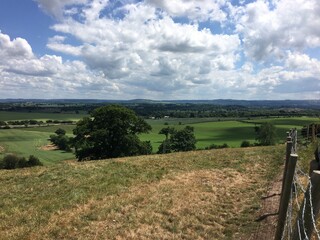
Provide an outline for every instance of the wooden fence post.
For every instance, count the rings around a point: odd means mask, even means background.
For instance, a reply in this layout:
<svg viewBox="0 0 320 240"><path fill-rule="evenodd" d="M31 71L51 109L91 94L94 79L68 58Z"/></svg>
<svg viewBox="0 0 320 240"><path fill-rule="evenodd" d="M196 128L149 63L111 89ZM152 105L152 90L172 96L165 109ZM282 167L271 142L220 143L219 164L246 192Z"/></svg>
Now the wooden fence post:
<svg viewBox="0 0 320 240"><path fill-rule="evenodd" d="M298 156L297 154L290 154L289 160L288 163L287 172L284 181L285 181L280 203L279 207L279 211L277 227L275 236L275 240L281 240L286 220L288 205L290 198L293 180L296 165Z"/></svg>
<svg viewBox="0 0 320 240"><path fill-rule="evenodd" d="M300 210L296 221L295 228L293 232L293 240L302 239L310 239L311 236L314 229L314 225L316 222L320 207L320 171L314 171L311 175L310 182L305 193L304 199L300 207Z"/></svg>
<svg viewBox="0 0 320 240"><path fill-rule="evenodd" d="M286 155L284 169L283 174L282 185L280 199L280 203L283 195L284 186L286 177L286 176L288 169L288 164L292 148L293 144L291 136L289 136L287 137L286 150Z"/></svg>

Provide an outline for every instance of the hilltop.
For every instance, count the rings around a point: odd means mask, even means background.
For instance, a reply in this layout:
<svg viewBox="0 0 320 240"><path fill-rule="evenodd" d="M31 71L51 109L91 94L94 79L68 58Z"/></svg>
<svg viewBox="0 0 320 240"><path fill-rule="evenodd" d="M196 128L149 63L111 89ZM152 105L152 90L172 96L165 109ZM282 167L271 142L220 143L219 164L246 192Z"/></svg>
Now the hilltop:
<svg viewBox="0 0 320 240"><path fill-rule="evenodd" d="M10 171L1 169L0 204L1 208L0 235L3 239L150 239L247 239L260 225L255 221L259 216L259 210L261 206L261 198L274 178L280 171L285 150L285 146L280 146L207 150L190 152L122 158L110 160L83 162L65 161L55 165Z"/></svg>

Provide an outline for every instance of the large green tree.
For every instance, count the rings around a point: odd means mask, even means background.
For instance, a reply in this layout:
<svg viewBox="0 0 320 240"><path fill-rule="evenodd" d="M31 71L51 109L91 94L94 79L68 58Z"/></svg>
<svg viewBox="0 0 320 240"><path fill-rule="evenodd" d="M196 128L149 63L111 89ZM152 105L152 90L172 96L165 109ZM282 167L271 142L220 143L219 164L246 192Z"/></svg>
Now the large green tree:
<svg viewBox="0 0 320 240"><path fill-rule="evenodd" d="M76 127L73 132L75 136L73 140L73 144L75 148L75 153L79 161L87 159L89 160L96 159L101 159L146 154L152 153L152 148L150 142L141 142L137 135L141 133L146 133L151 130L151 126L145 122L142 118L138 117L132 110L119 105L109 105L98 108L93 111L90 118L88 117L84 118L78 122Z"/></svg>
<svg viewBox="0 0 320 240"><path fill-rule="evenodd" d="M271 145L275 145L277 136L276 135L276 130L275 126L271 123L267 122L263 123L262 123L260 127L257 127L255 128L256 132L256 139L259 143L261 145L266 146Z"/></svg>
<svg viewBox="0 0 320 240"><path fill-rule="evenodd" d="M168 131L166 131L170 128L165 128L160 131L159 134L164 134L166 135L166 139L162 142L160 146L159 145L158 153L168 153L173 152L188 151L195 150L196 148L196 139L194 133L194 128L187 125L184 129L180 130L174 130L173 128ZM170 134L170 138L168 140L168 135L166 134Z"/></svg>

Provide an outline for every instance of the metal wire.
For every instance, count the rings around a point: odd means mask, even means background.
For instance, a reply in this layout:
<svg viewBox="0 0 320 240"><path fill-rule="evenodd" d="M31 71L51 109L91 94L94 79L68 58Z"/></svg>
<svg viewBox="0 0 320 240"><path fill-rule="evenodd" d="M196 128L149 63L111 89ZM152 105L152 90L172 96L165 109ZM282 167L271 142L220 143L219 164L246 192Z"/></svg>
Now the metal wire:
<svg viewBox="0 0 320 240"><path fill-rule="evenodd" d="M314 230L316 238L320 240L320 232L317 228L316 220L314 214L313 202L312 197L312 185L311 180L308 174L304 172L298 162L296 166L295 174L294 175L293 184L290 195L290 199L286 216L286 221L281 240L286 239L292 239L293 228L294 224L292 224L295 220L293 219L295 215L293 211L301 209L302 213L301 219L298 217L295 224L297 228L299 239L302 239L302 232L305 236L304 240L308 240L306 229L304 221L306 211L306 207L307 203L306 195L309 194L309 202L311 213L311 217ZM297 154L297 129L292 129L289 133L289 137L291 137L292 145L291 154ZM302 202L301 201L301 205L298 198L304 195ZM303 181L299 180L303 177ZM302 183L305 182L305 184Z"/></svg>

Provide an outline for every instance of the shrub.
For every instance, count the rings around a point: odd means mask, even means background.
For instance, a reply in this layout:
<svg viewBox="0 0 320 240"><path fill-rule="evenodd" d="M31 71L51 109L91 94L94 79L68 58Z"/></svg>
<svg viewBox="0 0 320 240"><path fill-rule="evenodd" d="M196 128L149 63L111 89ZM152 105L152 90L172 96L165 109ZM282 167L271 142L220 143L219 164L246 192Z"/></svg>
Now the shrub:
<svg viewBox="0 0 320 240"><path fill-rule="evenodd" d="M221 145L212 144L207 147L205 147L206 150L215 149L229 148L229 145L225 143Z"/></svg>
<svg viewBox="0 0 320 240"><path fill-rule="evenodd" d="M26 166L30 167L35 166L41 166L43 165L38 158L32 155L30 155L27 163Z"/></svg>
<svg viewBox="0 0 320 240"><path fill-rule="evenodd" d="M158 149L158 153L157 151L158 154L169 153L171 152L171 143L169 139L168 140L164 140L160 145Z"/></svg>
<svg viewBox="0 0 320 240"><path fill-rule="evenodd" d="M18 157L17 155L13 154L9 154L5 156L1 162L0 160L0 169L12 169L29 167L36 166L41 166L43 165L38 158L32 155L30 155L28 161L27 161L25 157Z"/></svg>
<svg viewBox="0 0 320 240"><path fill-rule="evenodd" d="M244 140L244 142L243 140L240 146L241 147L250 147L251 145L249 141L248 140Z"/></svg>
<svg viewBox="0 0 320 240"><path fill-rule="evenodd" d="M17 168L19 160L19 157L13 154L10 154L6 155L3 159L2 163L3 165L3 169L13 169Z"/></svg>
<svg viewBox="0 0 320 240"><path fill-rule="evenodd" d="M17 163L16 168L23 168L28 166L27 160L23 157L19 158Z"/></svg>

